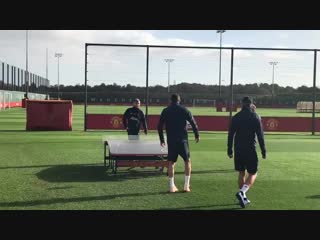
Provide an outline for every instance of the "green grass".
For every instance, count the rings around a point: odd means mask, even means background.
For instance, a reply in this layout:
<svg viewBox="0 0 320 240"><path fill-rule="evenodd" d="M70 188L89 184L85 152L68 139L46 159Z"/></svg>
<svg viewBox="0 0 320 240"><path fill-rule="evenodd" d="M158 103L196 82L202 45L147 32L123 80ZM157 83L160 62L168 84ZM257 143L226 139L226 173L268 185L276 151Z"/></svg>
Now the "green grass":
<svg viewBox="0 0 320 240"><path fill-rule="evenodd" d="M262 108L258 108L257 111L258 114L265 117L312 117L312 113L296 113L296 109L290 108L276 109ZM88 106L87 111L93 114L99 113L110 114L123 114L128 106L99 106L93 105L95 106ZM190 111L195 115L221 116L229 116L229 112L216 112L215 108L205 107L189 107ZM149 114L159 115L164 107L152 106L148 109ZM83 106L76 106L76 111L80 110L83 114ZM141 110L145 111L145 106L142 106Z"/></svg>
<svg viewBox="0 0 320 240"><path fill-rule="evenodd" d="M74 113L74 132L25 132L25 109L13 109L0 112L0 210L13 209L99 209L109 210L126 209L132 210L153 209L185 209L190 210L219 209L239 209L234 195L237 190L237 174L233 169L233 161L226 157L226 133L201 133L201 143L195 144L190 134L191 155L193 163L193 172L191 180L192 193L167 194L168 186L168 180L166 175L139 169L132 170L128 173L121 170L116 176L103 168L103 155L102 136L109 135L124 135L120 132L83 132L83 110L76 105ZM247 194L252 203L246 210L267 209L320 209L320 192L319 185L320 163L320 136L314 136L299 134L292 134L280 135L266 134L266 143L268 152L266 160L260 160L258 177L255 185ZM181 189L184 181L183 162L179 158L176 170L176 184Z"/></svg>

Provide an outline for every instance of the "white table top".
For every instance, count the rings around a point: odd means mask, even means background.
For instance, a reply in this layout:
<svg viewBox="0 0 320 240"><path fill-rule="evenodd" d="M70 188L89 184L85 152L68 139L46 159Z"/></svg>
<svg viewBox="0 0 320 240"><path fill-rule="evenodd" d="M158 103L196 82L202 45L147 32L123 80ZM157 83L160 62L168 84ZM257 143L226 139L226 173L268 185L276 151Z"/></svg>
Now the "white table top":
<svg viewBox="0 0 320 240"><path fill-rule="evenodd" d="M112 155L127 156L148 156L163 155L167 155L168 153L167 146L163 147L160 146L160 144L159 140L106 140L104 141L108 143L110 152Z"/></svg>

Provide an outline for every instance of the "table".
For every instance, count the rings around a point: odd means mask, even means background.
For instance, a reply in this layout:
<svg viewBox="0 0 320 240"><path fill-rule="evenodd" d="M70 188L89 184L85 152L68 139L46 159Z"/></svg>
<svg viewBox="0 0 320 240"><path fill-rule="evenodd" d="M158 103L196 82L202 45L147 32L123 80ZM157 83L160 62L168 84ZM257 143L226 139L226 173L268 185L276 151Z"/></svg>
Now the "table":
<svg viewBox="0 0 320 240"><path fill-rule="evenodd" d="M167 160L168 152L167 147L161 147L159 140L104 140L104 165L106 169L111 168L114 174L116 173L118 167L128 167L132 168L137 167L154 167L159 168L162 173L165 167L169 168Z"/></svg>

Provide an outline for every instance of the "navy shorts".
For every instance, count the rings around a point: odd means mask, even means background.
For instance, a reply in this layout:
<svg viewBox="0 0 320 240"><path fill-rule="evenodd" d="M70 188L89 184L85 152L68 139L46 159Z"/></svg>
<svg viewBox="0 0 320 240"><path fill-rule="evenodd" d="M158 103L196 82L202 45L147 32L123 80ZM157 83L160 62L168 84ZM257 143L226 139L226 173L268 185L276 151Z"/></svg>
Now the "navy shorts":
<svg viewBox="0 0 320 240"><path fill-rule="evenodd" d="M252 174L256 174L258 170L258 158L257 153L255 149L249 150L243 150L237 149L239 150L235 150L234 162L236 171L243 171L247 170L248 173Z"/></svg>
<svg viewBox="0 0 320 240"><path fill-rule="evenodd" d="M141 139L139 137L139 130L135 129L129 129L127 130L128 136L128 140L137 140Z"/></svg>
<svg viewBox="0 0 320 240"><path fill-rule="evenodd" d="M168 143L168 161L176 162L179 155L183 158L184 161L189 161L190 156L189 145L187 140L183 141L174 143Z"/></svg>

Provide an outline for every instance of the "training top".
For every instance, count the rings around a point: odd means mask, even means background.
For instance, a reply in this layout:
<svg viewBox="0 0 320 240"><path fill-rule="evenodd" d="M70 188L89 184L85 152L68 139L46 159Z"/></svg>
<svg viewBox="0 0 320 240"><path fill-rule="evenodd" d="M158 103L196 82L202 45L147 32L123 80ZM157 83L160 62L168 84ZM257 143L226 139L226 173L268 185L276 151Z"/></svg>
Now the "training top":
<svg viewBox="0 0 320 240"><path fill-rule="evenodd" d="M234 141L234 146L236 150L251 150L255 149L256 145L256 135L261 149L262 154L265 155L266 153L264 138L264 135L260 118L257 114L253 112L247 107L243 107L242 110L233 117L232 116L231 124L229 128L228 139L228 154L232 154L233 139Z"/></svg>
<svg viewBox="0 0 320 240"><path fill-rule="evenodd" d="M165 124L167 139L168 144L180 142L188 139L187 127L188 127L187 120L192 127L194 133L196 138L200 137L199 136L198 128L197 124L190 111L186 108L177 103L172 103L162 111L158 125L158 132L160 139L161 143L164 143L163 126Z"/></svg>
<svg viewBox="0 0 320 240"><path fill-rule="evenodd" d="M126 110L123 116L123 124L124 128L133 131L137 131L137 133L140 129L141 125L141 122L146 133L147 129L147 125L145 117L144 112L138 108L134 107L131 107Z"/></svg>

